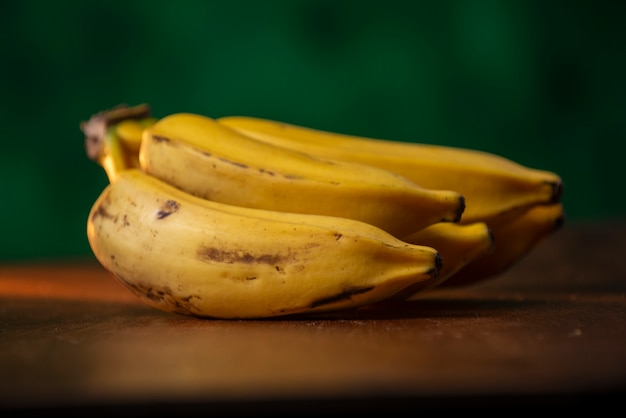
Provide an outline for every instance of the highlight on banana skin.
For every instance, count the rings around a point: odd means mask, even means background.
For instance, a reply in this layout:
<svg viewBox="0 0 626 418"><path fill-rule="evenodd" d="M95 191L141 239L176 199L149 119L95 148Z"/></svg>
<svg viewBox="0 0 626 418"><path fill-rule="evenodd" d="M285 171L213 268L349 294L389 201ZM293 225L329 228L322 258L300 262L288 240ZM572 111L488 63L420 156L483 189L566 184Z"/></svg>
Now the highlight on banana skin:
<svg viewBox="0 0 626 418"><path fill-rule="evenodd" d="M266 318L327 312L336 314L370 305L398 304L416 300L433 288L466 286L500 277L562 226L566 214L561 199L564 185L559 175L544 168L529 167L492 153L425 143L411 143L341 134L272 120L236 115L218 118L182 112L155 118L148 104L120 105L97 113L80 123L87 157L100 165L109 180L87 216L87 237L95 258L109 273L146 304L172 314L221 319Z"/></svg>

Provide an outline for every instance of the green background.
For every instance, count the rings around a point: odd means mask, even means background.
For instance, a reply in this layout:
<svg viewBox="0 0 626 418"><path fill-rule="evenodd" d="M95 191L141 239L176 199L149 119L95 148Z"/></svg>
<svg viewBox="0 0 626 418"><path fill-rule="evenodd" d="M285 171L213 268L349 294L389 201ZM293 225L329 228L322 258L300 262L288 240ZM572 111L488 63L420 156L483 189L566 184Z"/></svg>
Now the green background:
<svg viewBox="0 0 626 418"><path fill-rule="evenodd" d="M626 96L625 1L357 1L324 0L210 1L104 1L27 1L0 2L1 79L0 230L2 234L0 257L6 261L90 257L85 225L90 206L107 183L103 170L85 157L79 123L98 111L120 104L150 103L156 117L179 111L199 112L214 117L237 114L264 117L344 133L480 149L505 156L526 165L557 172L565 181L564 201L570 223L616 219L626 216L623 181Z"/></svg>

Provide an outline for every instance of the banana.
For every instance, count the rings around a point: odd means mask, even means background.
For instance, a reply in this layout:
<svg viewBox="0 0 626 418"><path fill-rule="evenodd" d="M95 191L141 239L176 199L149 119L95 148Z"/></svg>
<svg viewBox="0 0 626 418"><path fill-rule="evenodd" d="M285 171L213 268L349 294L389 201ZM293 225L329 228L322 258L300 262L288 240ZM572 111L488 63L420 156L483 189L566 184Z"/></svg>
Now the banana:
<svg viewBox="0 0 626 418"><path fill-rule="evenodd" d="M561 178L555 173L524 166L501 156L482 151L428 144L402 142L334 133L265 119L240 116L229 116L216 119L218 123L236 130L260 141L326 158L362 163L396 172L423 187L436 190L454 190L460 192L465 198L467 206L460 223L486 222L490 224L505 223L518 216L532 206L556 203L560 201L563 185Z"/></svg>
<svg viewBox="0 0 626 418"><path fill-rule="evenodd" d="M116 124L115 125L115 133L119 139L120 143L127 149L130 154L135 154L138 158L143 130L157 122L157 119L152 117L145 117L147 118L135 119L125 119Z"/></svg>
<svg viewBox="0 0 626 418"><path fill-rule="evenodd" d="M233 206L192 196L138 169L130 168L116 171L115 179L105 188L92 207L87 221L87 234L90 245L98 261L121 282L149 305L164 311L199 317L231 319L240 318L262 318L354 308L383 300L416 283L434 281L441 267L440 255L434 248L406 243L372 225L351 219L327 216L279 212Z"/></svg>
<svg viewBox="0 0 626 418"><path fill-rule="evenodd" d="M563 223L562 180L555 173L528 168L502 157L478 151L425 144L404 143L325 132L267 120L242 117L211 118L183 112L160 119L152 118L147 104L132 108L119 107L92 116L91 121L81 123L88 155L102 166L111 181L91 208L87 224L88 241L98 261L135 294L155 308L180 314L216 318L260 318L331 311L419 298L427 289L467 285L496 276L510 268Z"/></svg>
<svg viewBox="0 0 626 418"><path fill-rule="evenodd" d="M471 262L487 255L494 249L494 238L490 227L485 222L476 222L471 224L438 223L427 227L408 236L402 240L412 244L429 246L437 249L441 256L442 266L436 280L425 282L416 283L393 297L394 300L402 299L411 300L425 291L439 286Z"/></svg>
<svg viewBox="0 0 626 418"><path fill-rule="evenodd" d="M473 260L439 284L439 287L447 287L464 286L495 277L510 269L520 261L534 248L548 237L562 228L565 220L565 211L561 202L550 205L535 206L510 223L492 226L492 231L494 238L494 249L489 253L481 256ZM445 252L442 251L443 262L445 263Z"/></svg>
<svg viewBox="0 0 626 418"><path fill-rule="evenodd" d="M160 119L144 130L139 155L140 166L147 173L198 197L224 203L252 208L309 214L327 215L354 219L372 224L400 238L424 227L439 222L459 222L464 208L464 196L456 191L425 188L391 171L363 164L315 157L306 153L259 141L205 116L186 113L177 113Z"/></svg>

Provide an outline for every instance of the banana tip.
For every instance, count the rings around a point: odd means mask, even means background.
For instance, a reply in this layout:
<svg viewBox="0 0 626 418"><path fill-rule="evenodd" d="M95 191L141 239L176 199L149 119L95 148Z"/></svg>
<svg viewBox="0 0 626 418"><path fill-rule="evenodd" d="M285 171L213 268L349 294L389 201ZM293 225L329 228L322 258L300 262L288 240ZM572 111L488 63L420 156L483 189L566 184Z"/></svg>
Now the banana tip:
<svg viewBox="0 0 626 418"><path fill-rule="evenodd" d="M554 228L555 231L562 229L565 223L566 219L566 214L564 213L559 217L555 219Z"/></svg>
<svg viewBox="0 0 626 418"><path fill-rule="evenodd" d="M466 207L465 197L461 194L458 199L459 199L458 209L455 217L453 221L455 223L459 223L461 220Z"/></svg>
<svg viewBox="0 0 626 418"><path fill-rule="evenodd" d="M563 184L562 180L551 184L553 189L552 192L552 198L550 203L560 203L563 192Z"/></svg>
<svg viewBox="0 0 626 418"><path fill-rule="evenodd" d="M495 235L491 227L487 226L488 235L489 235L490 246L488 252L489 253L491 253L495 248Z"/></svg>
<svg viewBox="0 0 626 418"><path fill-rule="evenodd" d="M433 268L430 272L432 279L434 279L438 277L440 273L443 266L443 263L441 255L438 251L435 256L435 264Z"/></svg>

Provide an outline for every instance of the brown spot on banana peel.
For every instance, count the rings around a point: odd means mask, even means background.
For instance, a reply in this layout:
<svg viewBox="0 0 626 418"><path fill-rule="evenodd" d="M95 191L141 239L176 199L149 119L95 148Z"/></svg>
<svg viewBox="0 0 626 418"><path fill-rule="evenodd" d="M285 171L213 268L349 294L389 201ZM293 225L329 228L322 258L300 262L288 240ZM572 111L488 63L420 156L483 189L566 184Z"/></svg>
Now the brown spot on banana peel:
<svg viewBox="0 0 626 418"><path fill-rule="evenodd" d="M117 216L109 213L104 205L101 204L93 211L91 219L93 223L93 221L100 217L111 220L114 223L118 222L117 221Z"/></svg>
<svg viewBox="0 0 626 418"><path fill-rule="evenodd" d="M168 138L164 136L159 135L151 134L151 139L155 142L160 142L169 143L171 142L170 138Z"/></svg>
<svg viewBox="0 0 626 418"><path fill-rule="evenodd" d="M245 169L249 168L250 167L246 164L234 161L221 157L220 156L219 160L225 163L230 164L237 167Z"/></svg>
<svg viewBox="0 0 626 418"><path fill-rule="evenodd" d="M173 200L167 200L160 210L158 210L156 214L156 218L160 220L165 218L176 212L180 209L180 203L177 202Z"/></svg>
<svg viewBox="0 0 626 418"><path fill-rule="evenodd" d="M214 261L231 264L238 262L248 264L262 264L275 265L277 270L281 269L277 265L291 257L279 254L265 254L255 255L242 251L227 251L219 248L204 246L202 246L197 249L196 256L200 261Z"/></svg>
<svg viewBox="0 0 626 418"><path fill-rule="evenodd" d="M246 169L251 168L247 164L236 161L234 161L224 157L215 156L210 152L206 150L193 147L193 150L208 158L216 158L220 161L224 163L232 165L239 168ZM165 143L172 145L174 144L170 138L160 135L151 134L151 138L156 142ZM275 172L264 168L260 168L257 170L261 173L266 174L272 176L276 176ZM296 179L302 178L301 176L291 175L284 175L285 178Z"/></svg>
<svg viewBox="0 0 626 418"><path fill-rule="evenodd" d="M327 297L321 298L312 302L310 306L311 309L330 304L340 301L344 300L349 299L354 295L361 294L371 291L376 287L370 285L369 287L359 288L354 288L344 289L341 293Z"/></svg>
<svg viewBox="0 0 626 418"><path fill-rule="evenodd" d="M158 288L151 285L130 282L119 275L115 275L117 279L131 290L131 292L140 297L147 300L156 305L162 310L180 314L197 316L200 311L194 304L194 300L201 300L200 296L196 295L180 296L174 296L172 290L167 286Z"/></svg>
<svg viewBox="0 0 626 418"><path fill-rule="evenodd" d="M117 215L110 214L107 210L107 208L110 204L110 192L108 188L104 192L99 204L93 211L91 217L91 221L94 222L97 218L102 217L100 218L108 219L115 223L117 222Z"/></svg>

